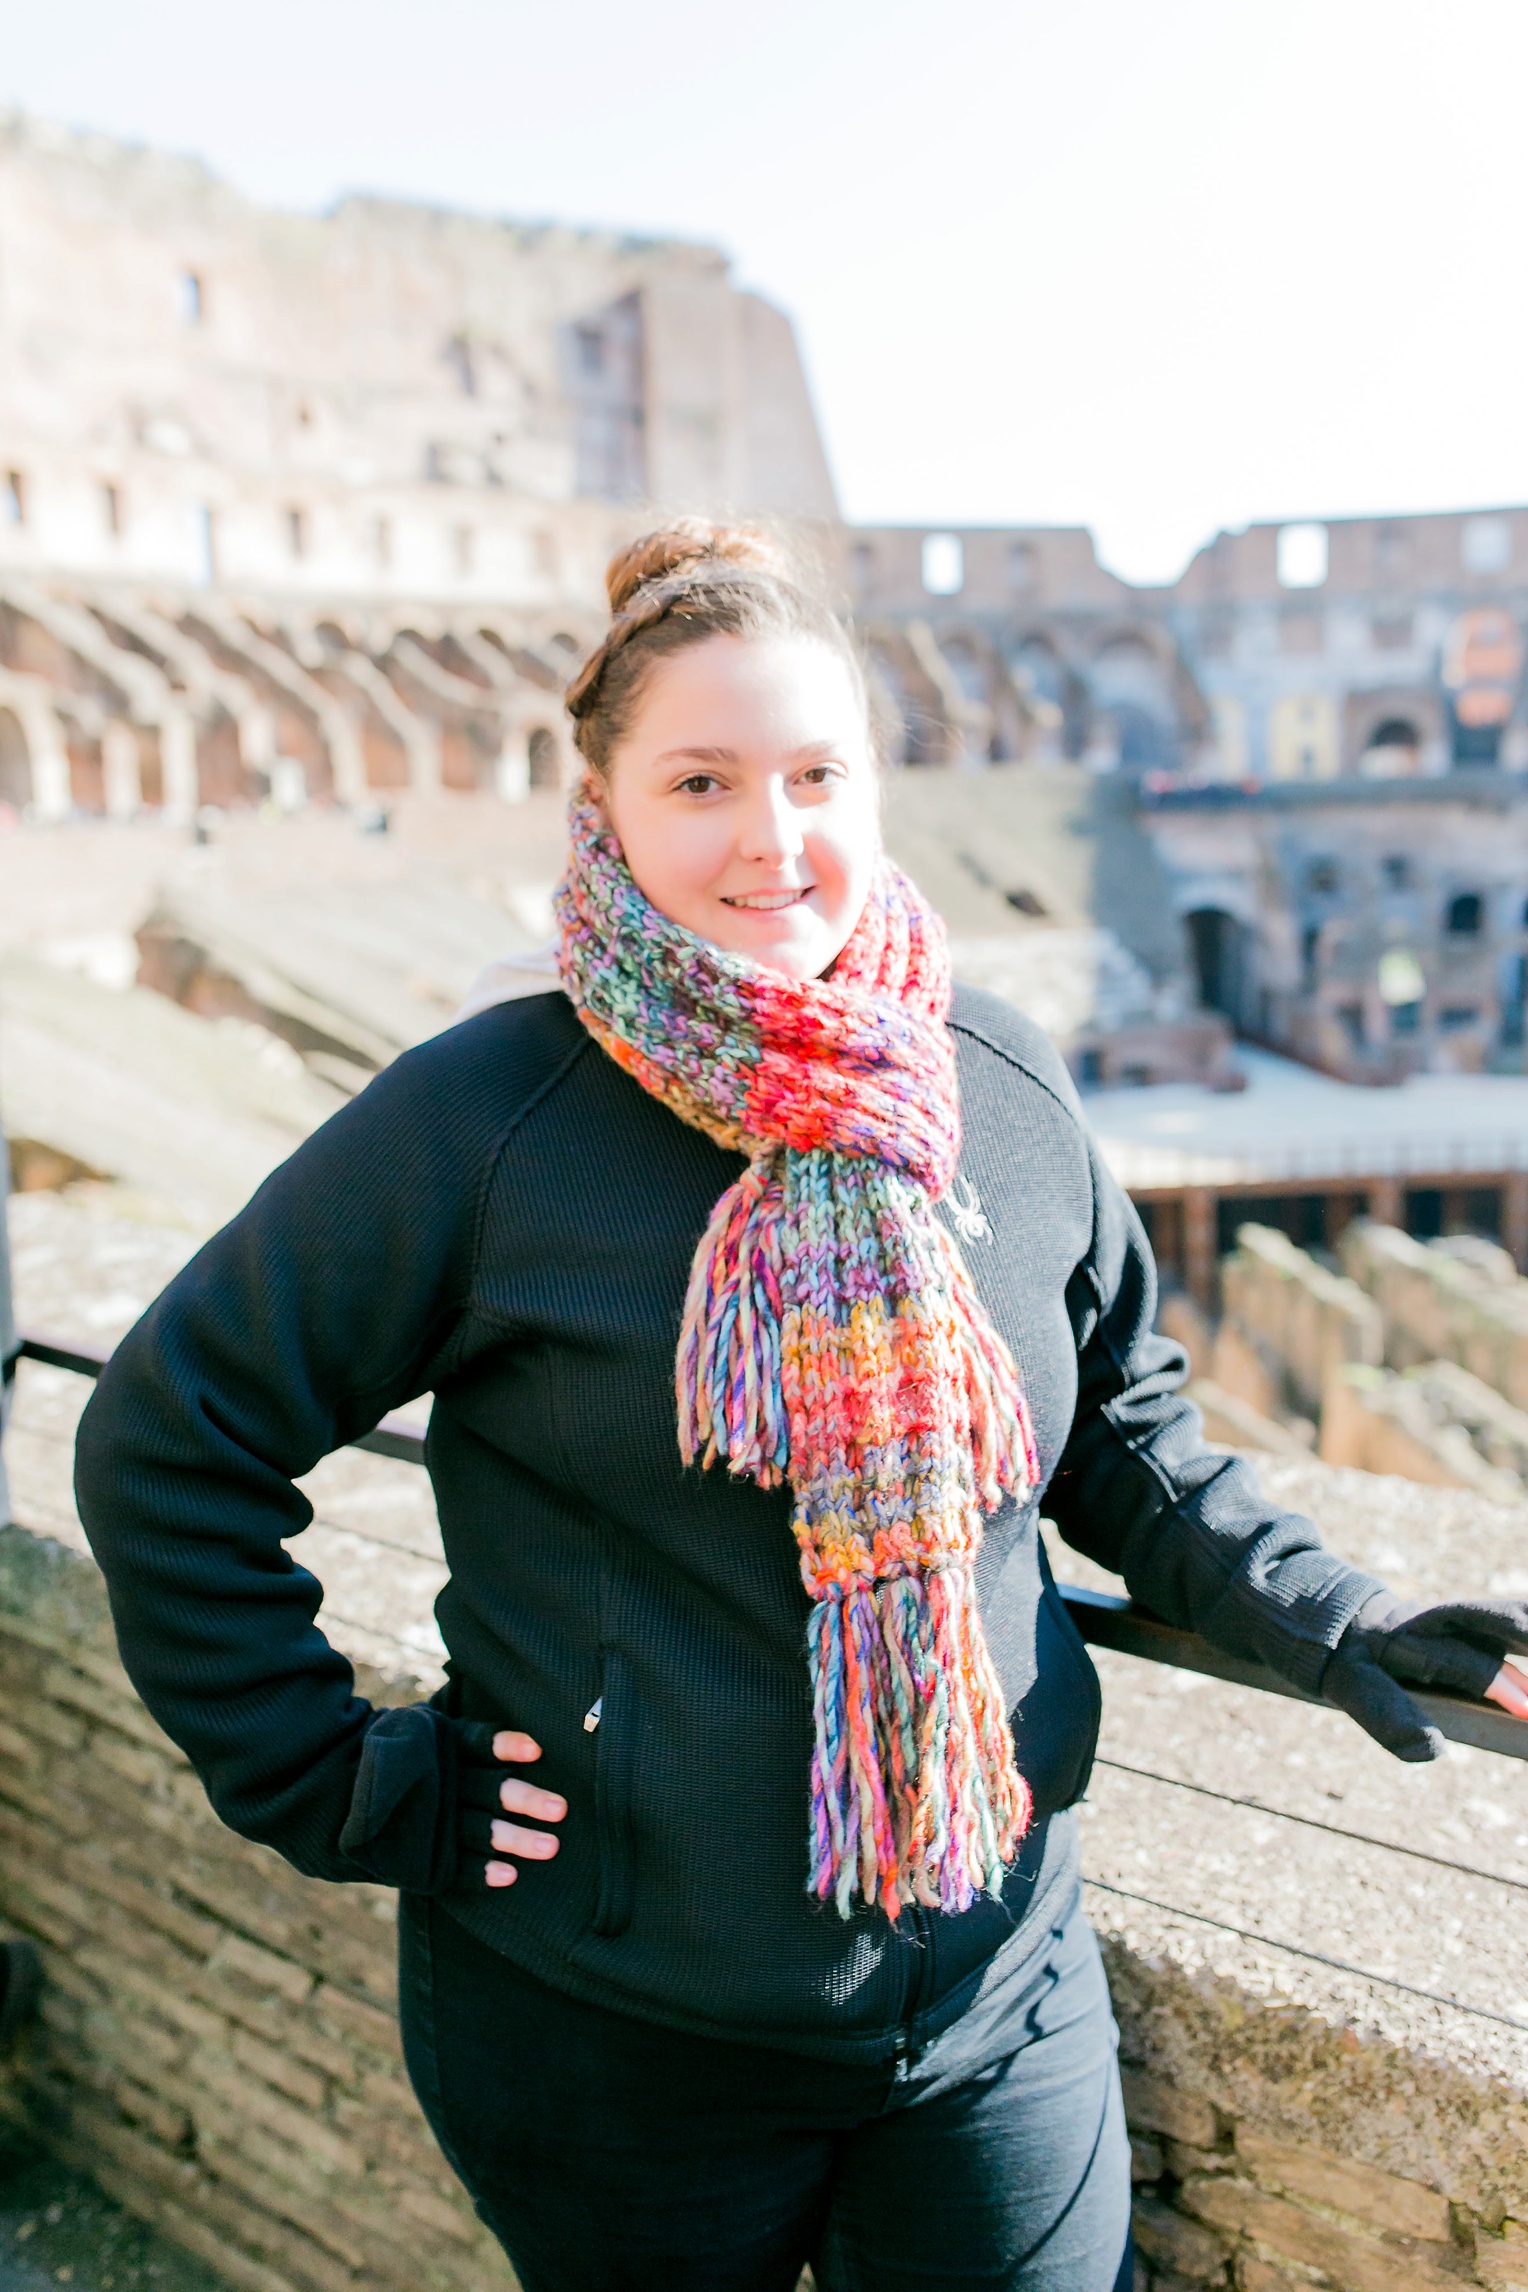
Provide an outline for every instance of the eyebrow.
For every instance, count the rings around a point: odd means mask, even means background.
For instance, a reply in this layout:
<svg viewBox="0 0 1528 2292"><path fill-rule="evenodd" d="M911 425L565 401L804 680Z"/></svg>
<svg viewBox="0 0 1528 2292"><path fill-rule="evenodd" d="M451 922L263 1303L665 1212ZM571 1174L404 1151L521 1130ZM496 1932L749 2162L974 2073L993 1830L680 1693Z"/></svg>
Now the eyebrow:
<svg viewBox="0 0 1528 2292"><path fill-rule="evenodd" d="M653 760L656 766L664 766L680 761L735 764L740 760L737 752L725 746L681 746L662 753ZM809 743L791 753L791 760L796 761L815 756L825 756L835 754L840 744L830 740Z"/></svg>

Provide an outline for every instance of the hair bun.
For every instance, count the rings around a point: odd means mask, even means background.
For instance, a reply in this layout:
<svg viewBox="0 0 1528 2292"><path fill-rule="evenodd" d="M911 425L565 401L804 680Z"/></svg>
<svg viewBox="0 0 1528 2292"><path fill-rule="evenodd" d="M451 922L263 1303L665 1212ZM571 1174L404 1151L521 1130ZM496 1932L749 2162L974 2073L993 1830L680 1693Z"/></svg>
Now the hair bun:
<svg viewBox="0 0 1528 2292"><path fill-rule="evenodd" d="M722 525L700 518L682 518L658 530L642 536L617 553L607 566L605 578L611 614L619 614L644 587L704 566L737 565L791 580L793 570L785 551L764 528L745 525Z"/></svg>

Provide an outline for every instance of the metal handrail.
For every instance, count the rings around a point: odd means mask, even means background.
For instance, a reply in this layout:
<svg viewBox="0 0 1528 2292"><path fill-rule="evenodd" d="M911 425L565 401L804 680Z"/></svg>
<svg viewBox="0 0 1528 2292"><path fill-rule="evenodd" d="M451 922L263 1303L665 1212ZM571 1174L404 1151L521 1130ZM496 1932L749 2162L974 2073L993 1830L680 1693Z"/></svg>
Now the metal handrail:
<svg viewBox="0 0 1528 2292"><path fill-rule="evenodd" d="M1296 1687L1266 1665L1221 1652L1200 1635L1168 1624L1132 1599L1060 1583L1056 1590L1084 1642L1152 1662L1317 1705L1323 1700ZM1493 1704L1408 1686L1407 1693L1448 1739L1518 1759L1528 1759L1528 1723L1514 1719ZM111 1356L97 1349L22 1331L17 1358L98 1379ZM410 1420L395 1413L345 1445L422 1467L425 1461L425 1440Z"/></svg>

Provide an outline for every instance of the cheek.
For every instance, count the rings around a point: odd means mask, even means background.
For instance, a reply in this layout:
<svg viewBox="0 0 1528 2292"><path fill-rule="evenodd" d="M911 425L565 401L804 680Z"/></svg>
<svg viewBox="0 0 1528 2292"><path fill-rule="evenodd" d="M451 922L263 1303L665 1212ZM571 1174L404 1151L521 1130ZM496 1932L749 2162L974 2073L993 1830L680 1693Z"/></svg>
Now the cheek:
<svg viewBox="0 0 1528 2292"><path fill-rule="evenodd" d="M693 815L662 815L641 805L613 811L612 822L633 878L651 903L674 921L685 922L685 906L704 895L726 861L726 850L712 820Z"/></svg>
<svg viewBox="0 0 1528 2292"><path fill-rule="evenodd" d="M880 848L878 817L872 805L856 811L826 823L814 841L813 862L820 883L830 888L834 905L851 908L856 916L868 891Z"/></svg>

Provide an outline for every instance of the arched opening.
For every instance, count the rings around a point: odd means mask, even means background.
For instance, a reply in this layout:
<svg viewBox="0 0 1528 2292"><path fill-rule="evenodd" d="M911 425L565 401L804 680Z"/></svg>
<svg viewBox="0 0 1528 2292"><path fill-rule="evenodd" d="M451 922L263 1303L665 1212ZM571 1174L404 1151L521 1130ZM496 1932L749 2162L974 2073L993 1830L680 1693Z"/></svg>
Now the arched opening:
<svg viewBox="0 0 1528 2292"><path fill-rule="evenodd" d="M1445 928L1450 935L1462 937L1478 936L1482 928L1484 919L1484 903L1481 893L1465 892L1455 896L1447 907Z"/></svg>
<svg viewBox="0 0 1528 2292"><path fill-rule="evenodd" d="M1420 729L1412 720L1399 716L1388 716L1376 723L1370 732L1359 763L1360 773L1366 777L1394 777L1415 776L1418 767L1421 741Z"/></svg>
<svg viewBox="0 0 1528 2292"><path fill-rule="evenodd" d="M1239 1032L1242 1026L1247 983L1244 926L1224 909L1204 908L1190 912L1186 918L1201 1003L1226 1017Z"/></svg>
<svg viewBox="0 0 1528 2292"><path fill-rule="evenodd" d="M534 788L557 788L560 784L558 745L555 734L546 726L535 726L529 732L527 746L529 785Z"/></svg>
<svg viewBox="0 0 1528 2292"><path fill-rule="evenodd" d="M0 802L21 811L34 800L30 754L22 727L14 712L7 708L0 708Z"/></svg>
<svg viewBox="0 0 1528 2292"><path fill-rule="evenodd" d="M1140 637L1128 634L1105 645L1094 660L1090 674L1091 695L1095 708L1107 712L1117 732L1120 765L1128 769L1171 768L1177 761L1176 711L1170 676L1154 649Z"/></svg>
<svg viewBox="0 0 1528 2292"><path fill-rule="evenodd" d="M1006 653L1012 683L1028 705L1038 737L1038 754L1045 759L1077 758L1086 746L1088 711L1086 690L1044 634L1033 632Z"/></svg>
<svg viewBox="0 0 1528 2292"><path fill-rule="evenodd" d="M1065 697L1066 674L1060 659L1051 643L1044 636L1034 635L1025 639L1011 655L1010 666L1015 682L1031 701L1046 701L1061 706Z"/></svg>

